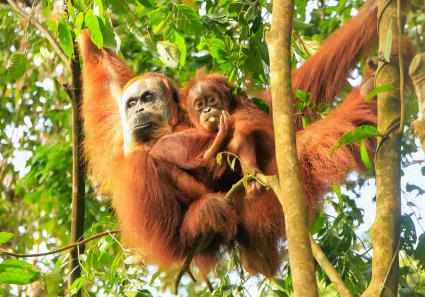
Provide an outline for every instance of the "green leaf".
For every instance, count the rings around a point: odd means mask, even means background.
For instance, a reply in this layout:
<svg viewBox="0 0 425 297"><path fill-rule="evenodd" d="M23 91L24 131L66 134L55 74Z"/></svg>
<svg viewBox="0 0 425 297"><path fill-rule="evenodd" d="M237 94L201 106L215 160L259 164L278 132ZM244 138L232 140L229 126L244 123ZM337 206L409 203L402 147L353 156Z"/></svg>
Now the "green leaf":
<svg viewBox="0 0 425 297"><path fill-rule="evenodd" d="M82 287L86 282L87 278L88 277L83 276L76 279L75 280L69 288L68 290L69 290L70 295L75 295Z"/></svg>
<svg viewBox="0 0 425 297"><path fill-rule="evenodd" d="M308 117L304 116L302 116L302 124L303 128L307 128L310 124L310 119Z"/></svg>
<svg viewBox="0 0 425 297"><path fill-rule="evenodd" d="M324 216L319 216L315 221L313 224L310 229L310 233L313 235L317 233L324 227L326 221Z"/></svg>
<svg viewBox="0 0 425 297"><path fill-rule="evenodd" d="M425 265L425 233L422 233L419 237L418 243L416 248L414 254L415 259L419 260L419 262L423 265Z"/></svg>
<svg viewBox="0 0 425 297"><path fill-rule="evenodd" d="M310 29L313 27L311 24L305 23L294 18L293 22L292 20L292 25L294 29L294 30L298 31L302 31Z"/></svg>
<svg viewBox="0 0 425 297"><path fill-rule="evenodd" d="M107 19L102 17L103 18L98 18L99 22L99 26L102 34L104 46L111 49L115 49L116 45L116 43L114 31L113 27Z"/></svg>
<svg viewBox="0 0 425 297"><path fill-rule="evenodd" d="M220 152L216 155L216 161L218 165L221 165L222 163L223 154L224 153Z"/></svg>
<svg viewBox="0 0 425 297"><path fill-rule="evenodd" d="M343 134L338 140L332 151L332 153L333 153L342 147L353 143L369 137L373 137L377 135L377 131L376 127L369 125L364 125L356 128Z"/></svg>
<svg viewBox="0 0 425 297"><path fill-rule="evenodd" d="M253 103L257 106L262 110L268 114L269 114L270 110L268 103L264 100L257 98L252 98Z"/></svg>
<svg viewBox="0 0 425 297"><path fill-rule="evenodd" d="M81 31L82 27L82 26L84 22L84 14L83 12L79 12L77 16L77 18L74 25L75 27L75 31L78 36Z"/></svg>
<svg viewBox="0 0 425 297"><path fill-rule="evenodd" d="M14 234L13 233L5 232L0 232L0 245L2 245L7 242L14 237Z"/></svg>
<svg viewBox="0 0 425 297"><path fill-rule="evenodd" d="M364 139L362 139L360 143L360 153L362 162L372 175L375 175L375 170L374 165L369 156Z"/></svg>
<svg viewBox="0 0 425 297"><path fill-rule="evenodd" d="M412 184L408 182L406 185L406 191L410 193L410 192L417 191L416 197L420 196L424 194L425 194L425 191L420 187L416 185Z"/></svg>
<svg viewBox="0 0 425 297"><path fill-rule="evenodd" d="M249 6L245 13L244 14L244 19L248 22L252 20L255 16L255 4L250 6Z"/></svg>
<svg viewBox="0 0 425 297"><path fill-rule="evenodd" d="M174 43L167 41L159 41L157 44L157 52L158 50L160 60L167 66L172 68L176 68L178 66L180 58L180 52L178 48Z"/></svg>
<svg viewBox="0 0 425 297"><path fill-rule="evenodd" d="M141 289L143 290L138 290L136 295L134 296L137 297L151 297L153 296L150 291L146 289Z"/></svg>
<svg viewBox="0 0 425 297"><path fill-rule="evenodd" d="M161 273L161 270L159 270L153 274L149 282L150 287L151 286L153 285L155 280L159 277L160 277Z"/></svg>
<svg viewBox="0 0 425 297"><path fill-rule="evenodd" d="M74 1L75 5L80 12L84 12L85 10L85 5L84 0L76 0Z"/></svg>
<svg viewBox="0 0 425 297"><path fill-rule="evenodd" d="M53 1L47 0L42 0L43 15L46 16L48 16L50 13L52 9L52 4L51 2Z"/></svg>
<svg viewBox="0 0 425 297"><path fill-rule="evenodd" d="M154 1L150 0L138 0L139 3L144 6L148 8L153 8L155 3Z"/></svg>
<svg viewBox="0 0 425 297"><path fill-rule="evenodd" d="M309 97L309 96L308 92L303 91L305 90L298 89L294 91L294 95L298 98L300 99L304 102L308 101Z"/></svg>
<svg viewBox="0 0 425 297"><path fill-rule="evenodd" d="M24 54L18 53L16 53L11 56L11 62L7 70L8 75L11 80L16 80L23 76L27 70L28 68L28 62Z"/></svg>
<svg viewBox="0 0 425 297"><path fill-rule="evenodd" d="M67 1L67 8L69 15L74 22L76 18L76 17L73 4L72 5L72 1L68 0L70 1Z"/></svg>
<svg viewBox="0 0 425 297"><path fill-rule="evenodd" d="M163 8L158 8L150 13L150 18L149 25L152 29L152 32L155 33L159 32L166 22L168 21L169 17L169 12L168 12Z"/></svg>
<svg viewBox="0 0 425 297"><path fill-rule="evenodd" d="M333 191L337 196L341 201L341 199L342 197L340 184L335 182L333 184Z"/></svg>
<svg viewBox="0 0 425 297"><path fill-rule="evenodd" d="M94 0L94 3L96 7L97 7L99 12L98 13L99 16L103 16L104 12L104 8L102 0Z"/></svg>
<svg viewBox="0 0 425 297"><path fill-rule="evenodd" d="M221 39L214 37L212 38L206 40L206 41L210 55L213 57L215 63L217 63L222 73L229 73L233 67L234 63L229 60L231 55L231 53L227 48L225 42Z"/></svg>
<svg viewBox="0 0 425 297"><path fill-rule="evenodd" d="M103 36L100 27L98 17L94 15L93 11L92 10L88 10L85 15L85 23L88 28L89 28L91 35L91 39L94 44L100 49L102 49L104 44Z"/></svg>
<svg viewBox="0 0 425 297"><path fill-rule="evenodd" d="M319 109L319 112L326 115L327 114L331 111L331 106L330 108L329 104L325 103L321 103L319 106L318 111Z"/></svg>
<svg viewBox="0 0 425 297"><path fill-rule="evenodd" d="M8 259L0 263L0 283L8 284L12 284L23 285L29 284L39 279L41 274L36 270L34 266L24 261L12 259Z"/></svg>
<svg viewBox="0 0 425 297"><path fill-rule="evenodd" d="M394 90L394 87L391 85L385 84L387 85L382 85L373 89L368 93L366 97L366 101L367 101L375 97L377 94L385 92L390 92Z"/></svg>
<svg viewBox="0 0 425 297"><path fill-rule="evenodd" d="M183 4L178 4L176 8L176 17L175 21L178 29L182 31L186 34L190 36L201 36L203 29L203 24L202 20L199 15L195 12L193 8L187 5Z"/></svg>
<svg viewBox="0 0 425 297"><path fill-rule="evenodd" d="M69 58L74 59L74 46L71 31L67 22L65 18L63 17L62 16L58 24L58 35L59 43L61 47L65 53Z"/></svg>
<svg viewBox="0 0 425 297"><path fill-rule="evenodd" d="M233 172L235 169L236 161L236 157L234 157L229 164L229 165Z"/></svg>
<svg viewBox="0 0 425 297"><path fill-rule="evenodd" d="M384 42L383 51L384 58L386 62L390 62L391 51L392 45L392 38L393 40L392 33L392 19L388 27L385 38Z"/></svg>
<svg viewBox="0 0 425 297"><path fill-rule="evenodd" d="M181 67L185 65L187 52L185 40L183 36L176 30L172 28L165 32L164 37L175 44L179 50L180 53L179 64Z"/></svg>

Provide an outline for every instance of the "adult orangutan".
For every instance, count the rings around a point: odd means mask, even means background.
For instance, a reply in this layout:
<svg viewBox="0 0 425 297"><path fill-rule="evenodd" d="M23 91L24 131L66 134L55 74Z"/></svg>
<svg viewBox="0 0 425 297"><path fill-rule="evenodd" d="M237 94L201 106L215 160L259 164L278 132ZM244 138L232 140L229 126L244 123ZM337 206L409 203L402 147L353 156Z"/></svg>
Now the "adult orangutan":
<svg viewBox="0 0 425 297"><path fill-rule="evenodd" d="M153 263L168 267L184 258L190 243L184 243L179 233L185 230L198 234L212 232L225 241L231 239L236 232L236 216L234 211L222 198L223 194L211 194L211 190L174 165L154 158L150 153L150 149L160 137L185 127L185 117L178 103L177 93L169 79L159 73L147 73L133 78L132 71L114 54L107 50L100 50L92 43L88 31L82 31L79 44L84 65L83 72L84 100L83 107L84 127L86 136L85 149L91 172L100 184L100 188L113 195L112 204L119 220L123 238L128 247L141 250L147 263ZM188 226L182 219L188 213L202 218L202 224ZM202 263L202 253L199 258Z"/></svg>

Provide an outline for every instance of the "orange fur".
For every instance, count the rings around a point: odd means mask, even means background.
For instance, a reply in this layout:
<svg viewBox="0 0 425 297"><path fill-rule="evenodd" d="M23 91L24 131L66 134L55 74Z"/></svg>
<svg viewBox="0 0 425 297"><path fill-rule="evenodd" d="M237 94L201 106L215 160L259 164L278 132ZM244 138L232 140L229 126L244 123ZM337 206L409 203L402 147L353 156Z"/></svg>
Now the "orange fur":
<svg viewBox="0 0 425 297"><path fill-rule="evenodd" d="M357 143L332 152L337 141L344 133L364 124L376 125L376 102L373 100L366 102L360 94L360 88L355 88L335 110L326 118L318 121L297 133L297 148L300 164L303 188L310 207L310 219L314 218L321 204L321 198L327 189L335 182L342 182L348 173L354 170L363 170ZM284 227L283 212L277 197L269 189L258 193L237 194L233 199L233 205L239 216L240 226L236 239L240 246L242 263L246 270L252 273L259 273L271 277L275 275L281 263L281 250L278 243L284 238ZM225 78L217 74L209 75L202 71L186 86L191 87L201 80L205 83L215 84L216 89L220 89L219 95L227 92L225 98L232 100L226 103L234 108L228 110L231 115L231 121L233 125L233 134L225 150L241 156L241 162L247 162L247 158L255 160L253 166L268 175L276 175L277 171L274 153L274 137L271 117L246 100L229 93L230 88ZM199 128L175 133L160 140L161 148L154 151L159 157L192 172L196 176L195 172L200 172L200 168L208 168L213 182L224 181L222 174L226 172L222 170L211 171L212 164L201 157L203 152L213 141L215 134L206 132ZM241 155L241 147L250 146L253 156ZM367 148L371 154L374 149L374 141L367 140ZM169 154L164 148L173 146L175 153ZM191 118L194 125L198 126L198 119ZM190 115L191 101L186 98ZM189 91L185 89L181 94L186 95ZM215 78L220 78L216 83Z"/></svg>
<svg viewBox="0 0 425 297"><path fill-rule="evenodd" d="M243 264L247 270L273 276L281 264L279 241L284 235L282 209L272 191L265 191L260 195L235 195L233 209L222 200L222 194L212 192L229 189L229 182L224 176L236 177L224 167L217 167L201 159L203 150L209 145L213 135L201 134L195 129L186 129L186 117L175 100L175 91L170 80L160 74L148 73L143 76L159 76L168 82L167 88L172 119L163 133L168 135L142 146L126 155L122 152L124 143L117 95L133 76L132 71L111 51L98 49L91 43L89 34L83 30L80 40L80 47L84 63L83 74L84 98L83 110L86 138L85 146L91 173L101 185L101 190L112 194L114 207L123 231L122 237L129 247L140 249L148 263L157 263L166 268L182 260L196 235L211 232L218 234L209 245L197 255L196 261L204 274L214 265L223 243L234 237L237 220L240 225L236 237L241 247ZM324 191L334 180L339 181L344 178L348 171L360 166L358 158L358 145L339 150L334 157L330 156L331 144L344 132L361 123L375 121L367 110L371 107L359 99L358 91L354 90L347 100L328 117L302 131L297 135L298 147L304 189L314 212ZM376 34L374 27L365 28L373 23L374 9L369 6L349 23L331 36L321 49L293 74L294 87L311 92L314 100L329 102L341 87L348 71L369 47ZM236 152L244 145L244 137L252 137L257 166L265 174L276 174L273 132L270 117L242 98L237 98L230 102L234 111L232 115L235 131L228 148ZM218 75L210 76L212 82L226 80ZM227 94L229 90L224 88L222 93Z"/></svg>
<svg viewBox="0 0 425 297"><path fill-rule="evenodd" d="M293 70L292 75L292 86L293 90L302 90L311 94L311 100L317 104L324 103L331 104L346 82L347 75L356 65L361 57L366 56L370 50L376 47L378 39L377 30L377 0L367 0L356 16L352 17L349 21L326 38L316 53L308 58L298 69ZM261 91L256 96L263 99L271 105L271 94L267 91ZM307 109L303 113L315 121L319 115L314 113L311 109ZM296 129L302 129L301 115L296 115Z"/></svg>
<svg viewBox="0 0 425 297"><path fill-rule="evenodd" d="M89 164L90 171L101 185L100 189L113 195L112 204L118 217L122 231L122 237L127 246L140 251L144 256L146 263L158 264L167 269L184 258L191 244L190 239L194 239L197 235L211 231L227 240L236 231L235 212L228 206L220 202L221 194L209 195L211 190L174 165L157 159L151 152L154 142L140 144L137 148L124 155L124 141L118 102L121 91L133 76L131 70L113 53L107 50L99 50L92 44L88 31L83 31L79 41L84 66L82 75L84 92L83 114L85 133L85 149ZM133 79L139 79L145 77L159 77L165 81L169 106L172 117L169 123L165 123L161 133L168 133L184 128L186 119L177 101L175 88L168 78L158 73L146 73ZM187 225L184 220L186 212L189 218L204 218L204 224ZM197 255L199 263L208 262L211 255L207 253ZM225 228L217 228L217 219L228 222ZM200 203L192 203L198 199Z"/></svg>

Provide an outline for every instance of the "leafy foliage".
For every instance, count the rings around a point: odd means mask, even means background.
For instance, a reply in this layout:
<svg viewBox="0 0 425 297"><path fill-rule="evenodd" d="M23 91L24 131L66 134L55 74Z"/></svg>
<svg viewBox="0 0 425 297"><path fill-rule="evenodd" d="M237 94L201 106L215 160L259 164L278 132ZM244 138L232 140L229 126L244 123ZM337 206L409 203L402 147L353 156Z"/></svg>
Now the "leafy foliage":
<svg viewBox="0 0 425 297"><path fill-rule="evenodd" d="M0 228L1 249L19 253L29 253L49 250L68 244L71 215L71 119L70 100L63 85L70 82L68 66L61 61L43 35L12 10L7 3L1 2L0 7ZM180 82L187 81L200 66L224 74L239 88L251 94L268 86L269 58L264 36L270 25L271 2L267 0L168 1L162 0L72 0L62 7L59 2L43 0L35 3L31 11L52 33L67 56L76 59L74 41L83 28L88 28L96 47L116 50L136 72L160 71ZM95 296L99 295L152 296L162 295L173 285L173 273L166 274L144 265L139 256L131 254L120 245L119 238L108 236L88 244L84 253L79 257L83 270L82 276L67 289L66 281L69 258L67 253L35 258L31 261L2 257L0 261L0 296L29 295L55 296L74 293L81 287L84 295ZM325 200L324 212L313 225L311 231L354 295L358 297L370 279L369 235L364 228L369 211L361 208L357 202L367 182L361 177L344 185L334 185L334 194ZM361 4L361 0L323 1L296 1L293 38L293 68L315 52L323 39L348 19ZM403 211L400 296L420 296L425 293L425 235L418 227L420 210L415 203L424 196L422 189L412 181L406 187L408 208ZM250 276L242 271L237 254L226 255L215 273L210 275L215 291L212 296L291 296L291 282L290 266L284 265L278 278L272 281ZM87 187L85 232L87 236L106 230L117 228L116 220L110 209L109 197L98 197L93 188ZM422 21L425 17L420 1L412 1L412 13L408 17L406 31L418 40L419 50L425 50ZM327 105L313 106L308 94L297 90L295 108L302 114L308 107L326 116L332 107ZM341 138L338 147L375 136L378 132L370 127L362 127ZM204 284L194 283L185 278L180 293L189 296L211 296ZM317 275L323 296L335 296L335 289L318 266ZM407 131L402 151L405 164L417 150L411 133ZM412 121L418 109L411 99L407 104L407 122ZM373 156L361 155L366 167L373 169ZM225 155L230 167L238 166L237 156ZM390 91L390 87L372 90L370 98L381 92ZM267 111L267 104L254 98L254 102ZM304 128L310 124L310 118L303 114ZM10 284L20 284L19 294ZM341 97L352 88L348 83ZM223 153L217 158L223 161ZM202 279L195 271L196 279Z"/></svg>

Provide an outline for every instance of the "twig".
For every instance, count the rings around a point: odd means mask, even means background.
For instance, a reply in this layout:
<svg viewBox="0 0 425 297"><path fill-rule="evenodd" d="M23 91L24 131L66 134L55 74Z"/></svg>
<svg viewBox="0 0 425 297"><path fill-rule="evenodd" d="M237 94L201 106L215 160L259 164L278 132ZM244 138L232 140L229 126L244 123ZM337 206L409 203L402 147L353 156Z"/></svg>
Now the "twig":
<svg viewBox="0 0 425 297"><path fill-rule="evenodd" d="M390 265L385 276L385 278L380 289L379 294L378 296L382 296L382 293L384 289L388 279L391 271L396 260L397 258L398 260L398 254L401 242L401 239L399 238L397 246L395 250L392 258L391 261Z"/></svg>
<svg viewBox="0 0 425 297"><path fill-rule="evenodd" d="M110 230L112 231L107 231L96 234L93 236L81 241L75 243L70 245L65 246L61 248L46 252L41 253L29 254L19 254L5 251L1 249L0 250L0 256L9 256L17 258L23 258L38 257L45 256L58 253L65 251L94 240L101 237L108 235L116 234L122 232L119 230Z"/></svg>
<svg viewBox="0 0 425 297"><path fill-rule="evenodd" d="M187 271L190 277L195 284L197 281L192 272L189 267Z"/></svg>
<svg viewBox="0 0 425 297"><path fill-rule="evenodd" d="M175 294L177 295L180 282L185 272L188 272L191 277L193 277L193 274L192 276L189 268L190 268L191 261L192 261L195 255L198 251L202 250L203 247L207 246L209 242L213 239L213 235L212 233L208 233L203 235L199 235L195 240L193 245L189 250L184 262L180 270L179 271L175 280ZM209 281L206 277L205 280L209 289L210 287Z"/></svg>
<svg viewBox="0 0 425 297"><path fill-rule="evenodd" d="M390 133L394 131L397 127L398 125L399 127L400 120L398 117L397 120L396 118L387 130L386 130L384 134L380 135L381 136L381 140L378 143L375 152L375 164L376 162L376 156L378 155L378 151L379 151L381 147L383 142L387 139L388 139Z"/></svg>
<svg viewBox="0 0 425 297"><path fill-rule="evenodd" d="M50 32L44 27L42 23L41 23L33 17L31 17L13 0L6 0L15 12L16 12L37 28L45 37L49 42L57 54L61 59L64 63L68 63L68 58L56 40L53 36L51 32Z"/></svg>
<svg viewBox="0 0 425 297"><path fill-rule="evenodd" d="M329 261L324 253L313 237L310 234L310 242L313 255L319 265L329 278L336 288L339 293L341 297L352 297L351 292L347 288L342 280L338 274L338 273L330 261Z"/></svg>
<svg viewBox="0 0 425 297"><path fill-rule="evenodd" d="M416 160L409 162L405 162L407 163L403 164L403 168L404 168L408 167L412 165L424 163L425 161L425 159L421 159L423 160Z"/></svg>

